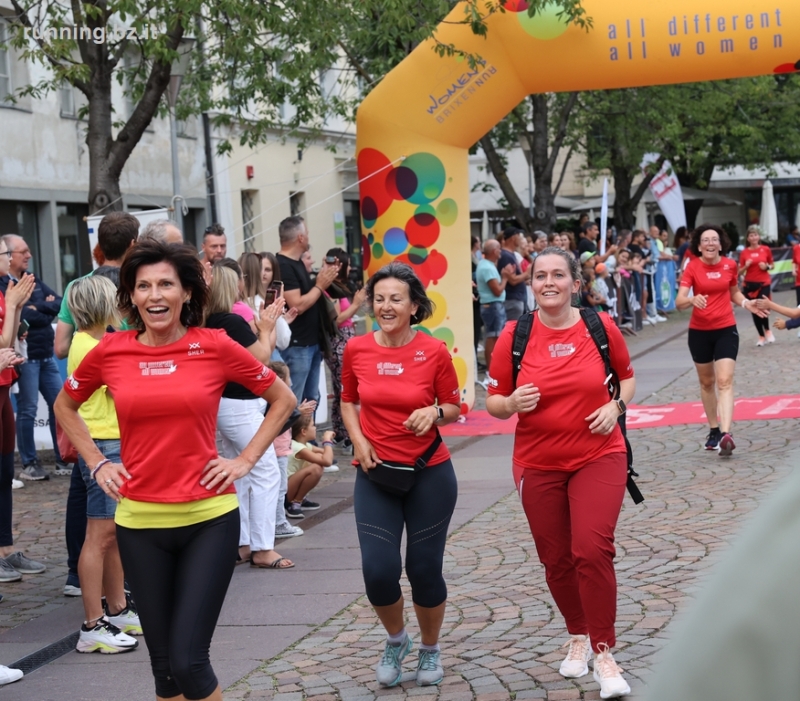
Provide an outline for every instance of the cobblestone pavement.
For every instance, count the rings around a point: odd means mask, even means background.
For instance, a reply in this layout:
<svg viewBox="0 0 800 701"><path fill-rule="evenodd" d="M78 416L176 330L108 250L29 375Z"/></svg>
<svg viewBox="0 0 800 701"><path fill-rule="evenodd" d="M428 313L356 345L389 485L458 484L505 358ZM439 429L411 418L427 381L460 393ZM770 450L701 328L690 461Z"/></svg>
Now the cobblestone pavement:
<svg viewBox="0 0 800 701"><path fill-rule="evenodd" d="M283 701L355 701L384 697L447 701L502 701L506 699L599 699L599 688L590 675L578 680L565 680L557 671L567 637L562 619L554 607L516 494L512 493L451 535L446 551L445 572L449 588L448 610L441 639L445 677L440 687L417 687L413 680L416 652L406 659L404 682L391 690L378 688L373 671L386 636L364 596L295 645L226 691L226 698ZM744 519L789 470L790 453L800 447L800 420L744 422L736 425L737 450L730 460L702 450L706 429L695 425L634 431L631 435L646 503L636 507L626 498L617 533L618 610L616 658L623 668L637 698L655 659L668 637L667 626L702 585L705 574L731 542ZM800 376L779 369L799 341L794 334L778 333L778 344L756 349L756 335L747 317L738 319L743 342L736 377L737 396L800 392ZM693 366L647 401L651 404L698 400L699 392ZM418 640L416 622L411 618L408 631ZM405 586L406 601L410 602L410 590Z"/></svg>
<svg viewBox="0 0 800 701"><path fill-rule="evenodd" d="M451 594L442 640L446 676L440 688L417 688L412 680L390 690L376 689L373 669L385 635L363 597L302 640L226 691L225 698L285 701L349 701L386 696L455 701L541 698L554 700L600 698L591 676L565 681L556 671L566 637L560 615L554 610L525 520L513 493L450 535L444 567ZM737 451L728 461L700 449L706 432L700 425L632 431L640 486L648 500L637 508L627 498L618 530L619 617L617 658L636 692L645 681L653 659L667 639L666 625L701 586L704 575L741 526L743 520L788 470L789 454L799 446L800 420L737 423L735 430ZM55 476L48 482L30 484L14 493L14 534L18 548L48 564L48 572L0 587L5 599L0 609L0 632L54 609L64 602L61 591L67 573L63 537L64 509L69 478ZM800 340L792 332L777 332L777 344L755 349L755 332L749 319L740 313L741 352L736 374L736 396L800 393L800 375L781 369L800 350ZM646 401L650 404L698 400L699 393L694 370L687 363L687 371ZM633 353L647 341L647 328L640 337L629 341ZM412 670L417 656L412 652L405 669ZM679 328L679 318L662 326Z"/></svg>

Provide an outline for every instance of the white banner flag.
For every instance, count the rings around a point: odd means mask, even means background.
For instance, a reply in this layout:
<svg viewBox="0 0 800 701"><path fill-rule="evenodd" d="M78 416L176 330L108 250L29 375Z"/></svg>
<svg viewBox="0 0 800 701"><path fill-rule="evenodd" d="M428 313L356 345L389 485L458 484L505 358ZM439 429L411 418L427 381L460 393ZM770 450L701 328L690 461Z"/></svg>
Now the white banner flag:
<svg viewBox="0 0 800 701"><path fill-rule="evenodd" d="M608 179L604 177L604 179L601 210L600 237L600 254L604 255L606 251L607 239L608 207Z"/></svg>
<svg viewBox="0 0 800 701"><path fill-rule="evenodd" d="M676 174L673 171L669 161L665 161L660 171L652 180L649 186L673 233L681 226L686 226L686 217L681 187ZM660 154L646 154L642 162L642 168L643 174L646 166L657 162Z"/></svg>

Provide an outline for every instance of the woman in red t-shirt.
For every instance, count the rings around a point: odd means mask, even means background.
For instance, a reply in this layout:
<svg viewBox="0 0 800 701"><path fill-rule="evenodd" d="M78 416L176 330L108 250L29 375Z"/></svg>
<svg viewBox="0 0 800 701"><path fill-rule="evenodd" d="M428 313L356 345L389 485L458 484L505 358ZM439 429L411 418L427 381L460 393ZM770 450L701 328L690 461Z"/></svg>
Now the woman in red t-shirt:
<svg viewBox="0 0 800 701"><path fill-rule="evenodd" d="M705 224L692 231L689 247L694 257L683 272L675 305L680 311L693 307L688 334L688 343L700 383L702 401L710 429L705 445L706 450L718 450L721 457L731 456L735 444L730 433L734 406L733 378L739 343L739 337L731 302L740 305L748 311L766 317L769 312L757 310L755 302L747 299L738 288L738 271L736 263L724 255L730 249L730 242L724 230L716 226ZM694 296L688 296L691 289Z"/></svg>
<svg viewBox="0 0 800 701"><path fill-rule="evenodd" d="M441 442L436 427L455 421L460 413L460 390L452 360L444 343L412 327L430 317L434 308L422 284L409 265L394 262L380 269L368 282L365 290L379 330L348 340L343 356L341 411L360 469L355 480L354 505L367 596L388 635L383 655L375 670L378 683L385 687L396 686L402 679L402 660L413 647L404 625L404 602L399 581L402 569L401 542L404 529L407 536L405 565L421 636L416 682L421 686L440 684L443 677L438 640L445 613L447 590L442 573L447 530L457 499L457 482L447 446ZM375 470L379 464L390 461L401 466L413 466L416 460L430 453L436 442L440 443L406 494L390 493L375 480L389 467Z"/></svg>
<svg viewBox="0 0 800 701"><path fill-rule="evenodd" d="M620 401L610 400L604 362L571 297L581 289L581 273L570 253L557 248L546 248L533 262L532 288L538 307L517 380L514 385L512 351L515 324L507 325L498 340L489 373L493 379L486 402L488 413L503 420L518 414L513 453L514 476L539 557L545 568L548 586L570 633L569 650L558 671L567 678L578 678L588 674L588 658L595 652L594 677L604 698L631 693L609 649L615 645L616 590L614 533L626 486L628 454L618 420L636 391L628 350L620 331L607 314L600 314L608 338L611 363L620 380Z"/></svg>
<svg viewBox="0 0 800 701"><path fill-rule="evenodd" d="M739 275L744 274L743 293L748 299L771 298L771 280L770 271L774 266L773 256L770 247L761 244L759 226L752 225L747 228L747 248L741 251L739 258ZM766 343L772 343L776 340L769 328L769 323L768 319L753 312L752 317L758 333L759 339L756 346L762 346Z"/></svg>
<svg viewBox="0 0 800 701"><path fill-rule="evenodd" d="M266 366L220 330L200 328L208 292L201 263L192 247L144 240L128 251L120 270L119 309L134 330L107 334L85 357L66 382L55 404L56 417L105 493L118 501L115 517L118 545L125 573L137 606L151 661L157 698L222 699L220 687L209 660L209 646L234 568L240 531L239 511L233 482L248 473L273 441L297 402L289 388ZM218 407L223 391L230 382L237 382L267 402L270 408L252 439L233 460L218 457L215 440ZM114 399L121 436L121 463L106 459L89 434L77 408L104 384Z"/></svg>

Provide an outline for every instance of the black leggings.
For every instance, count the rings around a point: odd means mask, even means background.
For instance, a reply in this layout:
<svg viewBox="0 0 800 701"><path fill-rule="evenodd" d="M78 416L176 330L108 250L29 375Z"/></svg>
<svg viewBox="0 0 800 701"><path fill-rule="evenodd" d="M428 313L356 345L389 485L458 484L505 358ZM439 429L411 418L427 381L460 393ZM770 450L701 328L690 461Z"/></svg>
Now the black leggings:
<svg viewBox="0 0 800 701"><path fill-rule="evenodd" d="M9 393L10 386L1 386L0 391L0 546L13 546L12 525L12 481L14 477L15 419Z"/></svg>
<svg viewBox="0 0 800 701"><path fill-rule="evenodd" d="M372 483L362 470L358 469L354 494L354 504L362 561L362 570L368 599L373 606L387 606L396 603L401 597L400 577L402 572L401 543L404 527L407 532L405 567L411 586L413 603L431 609L443 603L447 597L447 587L442 573L444 551L449 523L457 501L457 482L451 460L427 468L418 474L417 482L410 492L403 496L387 493Z"/></svg>
<svg viewBox="0 0 800 701"><path fill-rule="evenodd" d="M238 551L240 525L239 511L236 509L220 517L193 525L175 528L135 529L117 526L117 539L124 570L139 614L151 660L157 697L170 698L183 694L186 699L202 699L211 695L219 684L209 661L209 647L234 569Z"/></svg>
<svg viewBox="0 0 800 701"><path fill-rule="evenodd" d="M743 288L743 292L747 299L771 298L771 284L751 283L745 282ZM764 337L769 328L769 318L761 317L755 314L751 314L755 326L760 337Z"/></svg>

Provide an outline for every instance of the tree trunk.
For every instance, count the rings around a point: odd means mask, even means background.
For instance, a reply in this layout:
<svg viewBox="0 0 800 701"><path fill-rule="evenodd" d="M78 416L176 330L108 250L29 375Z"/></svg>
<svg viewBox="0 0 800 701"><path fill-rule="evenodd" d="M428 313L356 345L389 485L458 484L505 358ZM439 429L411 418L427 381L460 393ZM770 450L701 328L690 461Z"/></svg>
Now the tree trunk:
<svg viewBox="0 0 800 701"><path fill-rule="evenodd" d="M533 223L527 207L523 205L508 176L504 165L493 143L489 133L479 141L484 151L490 170L497 181L512 213L521 227L530 233L534 230Z"/></svg>
<svg viewBox="0 0 800 701"><path fill-rule="evenodd" d="M631 191L633 180L633 175L630 170L624 167L617 166L613 168L612 172L614 181L615 199L614 208L614 218L617 229L633 229L635 225L635 212L638 202L634 203L631 195Z"/></svg>
<svg viewBox="0 0 800 701"><path fill-rule="evenodd" d="M554 231L557 220L557 211L554 199L561 181L553 189L553 177L556 161L565 137L570 114L577 101L577 93L571 93L559 115L559 122L552 145L550 144L549 123L549 103L547 94L530 95L532 110L533 132L529 139L535 188L534 202L535 206L535 226L546 233Z"/></svg>
<svg viewBox="0 0 800 701"><path fill-rule="evenodd" d="M687 227L687 231L692 231L697 225L696 221L700 209L702 208L704 200L692 200L686 201L685 199L684 206L686 215Z"/></svg>
<svg viewBox="0 0 800 701"><path fill-rule="evenodd" d="M170 81L171 64L158 61L153 63L141 98L114 140L112 133L113 114L112 101L112 74L120 57L112 58L105 43L97 45L89 43L89 63L92 69L88 107L88 128L86 140L89 153L89 214L123 210L120 186L121 173L128 159L155 115L160 101ZM173 50L177 47L183 35L183 27L179 21L169 33L169 45Z"/></svg>

